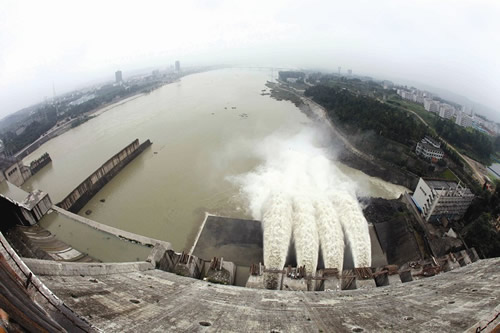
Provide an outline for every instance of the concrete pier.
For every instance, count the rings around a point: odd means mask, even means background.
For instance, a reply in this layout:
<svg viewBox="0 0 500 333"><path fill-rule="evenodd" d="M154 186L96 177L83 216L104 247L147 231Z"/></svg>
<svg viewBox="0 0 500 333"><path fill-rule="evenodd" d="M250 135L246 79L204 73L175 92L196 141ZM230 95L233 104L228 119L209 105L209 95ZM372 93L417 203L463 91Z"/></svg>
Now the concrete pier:
<svg viewBox="0 0 500 333"><path fill-rule="evenodd" d="M341 281L338 269L334 268L327 268L319 271L318 276L323 279L318 281L320 282L318 285L317 290L332 291L337 291L341 290Z"/></svg>
<svg viewBox="0 0 500 333"><path fill-rule="evenodd" d="M73 213L78 213L79 210L84 207L86 203L131 161L152 144L149 139L140 144L138 138L107 161L79 185L61 201L56 205Z"/></svg>

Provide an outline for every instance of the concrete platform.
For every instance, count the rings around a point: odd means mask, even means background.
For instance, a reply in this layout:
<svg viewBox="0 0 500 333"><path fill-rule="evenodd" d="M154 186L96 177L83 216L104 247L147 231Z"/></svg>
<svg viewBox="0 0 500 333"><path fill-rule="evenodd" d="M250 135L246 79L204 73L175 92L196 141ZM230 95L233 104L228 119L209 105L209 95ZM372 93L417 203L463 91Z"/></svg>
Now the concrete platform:
<svg viewBox="0 0 500 333"><path fill-rule="evenodd" d="M500 318L493 319L500 309L498 301L500 296L500 257L477 262L433 277L397 285L377 288L331 292L274 291L217 285L176 275L158 270L150 270L106 275L40 276L41 280L72 309L98 328L108 332L123 332L127 331L146 332L346 332L473 332L478 327L484 327L489 321L494 320L484 332L488 332L500 323Z"/></svg>
<svg viewBox="0 0 500 333"><path fill-rule="evenodd" d="M226 261L234 262L236 265L249 267L253 263L263 262L263 241L261 225L261 221L231 218L209 215L206 218L192 250L192 254L200 258L209 259L215 257L222 258Z"/></svg>

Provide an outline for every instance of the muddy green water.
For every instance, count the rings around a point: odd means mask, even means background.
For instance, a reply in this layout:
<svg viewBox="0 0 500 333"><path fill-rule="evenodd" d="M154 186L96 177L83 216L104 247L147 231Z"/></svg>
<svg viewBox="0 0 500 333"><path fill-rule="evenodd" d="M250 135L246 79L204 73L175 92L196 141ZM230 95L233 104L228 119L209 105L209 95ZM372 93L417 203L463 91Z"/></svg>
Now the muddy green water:
<svg viewBox="0 0 500 333"><path fill-rule="evenodd" d="M190 248L207 211L213 214L243 218L250 218L237 186L227 180L227 176L248 172L258 165L259 161L248 153L253 145L264 137L280 130L297 130L311 121L289 101L278 101L261 94L267 80L273 80L269 71L217 70L184 77L181 81L163 87L149 94L119 105L78 127L48 142L24 159L26 163L48 151L54 161L29 180L22 188L28 190L39 188L49 193L54 204L62 199L92 172L118 151L138 137L141 142L149 138L154 144L132 162L98 193L80 212L93 211L88 217L102 223L136 233L171 242L176 251ZM85 244L83 251L97 253L107 247L108 253L121 250L106 242L106 237L93 237L90 231L88 235L73 223L47 218L41 224L60 236L80 234ZM396 198L404 189L341 165L344 172L355 177L366 185L364 190L368 195L389 198Z"/></svg>

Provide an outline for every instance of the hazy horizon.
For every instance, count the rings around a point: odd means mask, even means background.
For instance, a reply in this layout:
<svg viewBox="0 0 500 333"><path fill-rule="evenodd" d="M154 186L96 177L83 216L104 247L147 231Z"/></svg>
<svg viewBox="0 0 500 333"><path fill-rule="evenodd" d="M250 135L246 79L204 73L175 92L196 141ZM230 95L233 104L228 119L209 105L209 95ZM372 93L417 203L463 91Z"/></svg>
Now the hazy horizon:
<svg viewBox="0 0 500 333"><path fill-rule="evenodd" d="M224 64L250 64L275 67L318 68L334 71L340 66L344 74L348 68L357 74L393 80L397 83L411 82L448 91L495 110L494 114L483 113L494 121L500 122L500 67L496 59L500 53L500 20L500 3L492 1L418 1L402 5L397 1L355 1L347 3L326 1L292 2L279 1L267 2L200 1L178 2L154 1L139 5L121 1L73 3L62 1L34 1L4 2L0 14L0 118L53 96L53 84L57 94L68 92L91 82L114 79L115 70L122 69L125 79L129 71L147 67L166 68L179 59L182 67Z"/></svg>

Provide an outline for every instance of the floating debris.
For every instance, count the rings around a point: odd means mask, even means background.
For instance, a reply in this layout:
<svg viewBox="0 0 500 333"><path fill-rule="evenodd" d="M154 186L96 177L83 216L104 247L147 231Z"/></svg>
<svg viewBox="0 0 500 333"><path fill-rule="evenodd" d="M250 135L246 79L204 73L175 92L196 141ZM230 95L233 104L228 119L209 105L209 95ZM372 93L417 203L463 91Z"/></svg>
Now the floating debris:
<svg viewBox="0 0 500 333"><path fill-rule="evenodd" d="M100 202L104 203L106 201L103 197L103 199L100 199Z"/></svg>
<svg viewBox="0 0 500 333"><path fill-rule="evenodd" d="M234 107L233 105L232 109L236 109L235 105Z"/></svg>
<svg viewBox="0 0 500 333"><path fill-rule="evenodd" d="M92 212L92 210L88 209L90 210L85 211L86 216L87 215L90 215Z"/></svg>
<svg viewBox="0 0 500 333"><path fill-rule="evenodd" d="M244 113L243 113L239 115L241 118L248 118L248 114Z"/></svg>

